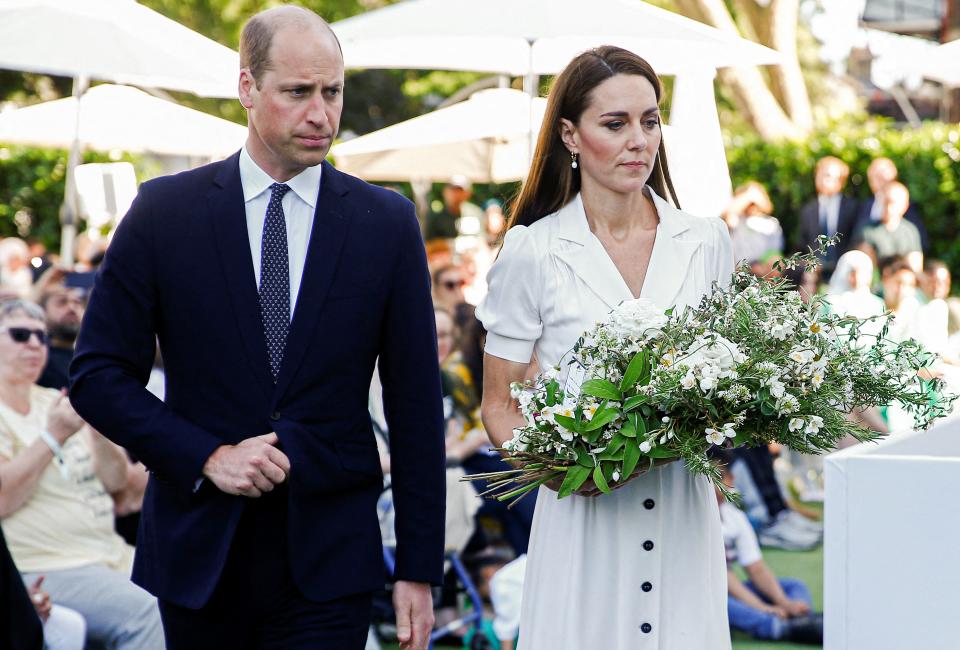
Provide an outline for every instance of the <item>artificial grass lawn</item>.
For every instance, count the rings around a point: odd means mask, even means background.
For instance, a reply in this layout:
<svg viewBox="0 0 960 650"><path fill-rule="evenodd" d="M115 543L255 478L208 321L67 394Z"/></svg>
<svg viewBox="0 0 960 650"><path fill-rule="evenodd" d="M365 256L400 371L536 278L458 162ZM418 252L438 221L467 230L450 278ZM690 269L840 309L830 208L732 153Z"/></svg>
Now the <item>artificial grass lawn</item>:
<svg viewBox="0 0 960 650"><path fill-rule="evenodd" d="M813 598L815 611L822 611L823 605L823 551L822 546L814 550L805 552L790 552L773 549L763 549L764 558L775 574L780 577L793 577L802 579L810 588ZM780 642L758 641L738 632L733 632L733 650L809 650L812 646ZM398 645L384 644L383 650L398 650Z"/></svg>

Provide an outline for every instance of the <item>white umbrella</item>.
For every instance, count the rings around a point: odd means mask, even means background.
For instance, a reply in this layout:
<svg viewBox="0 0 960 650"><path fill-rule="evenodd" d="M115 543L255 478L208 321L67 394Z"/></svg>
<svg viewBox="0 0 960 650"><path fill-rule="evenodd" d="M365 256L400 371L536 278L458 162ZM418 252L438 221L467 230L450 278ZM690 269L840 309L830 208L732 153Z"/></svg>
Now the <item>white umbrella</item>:
<svg viewBox="0 0 960 650"><path fill-rule="evenodd" d="M340 21L332 25L342 45L347 66L358 68L423 68L499 72L514 75L558 73L578 52L603 44L619 45L646 58L660 74L675 74L696 66L717 67L779 63L778 52L680 15L637 0L594 0L588 4L580 0L408 0Z"/></svg>
<svg viewBox="0 0 960 650"><path fill-rule="evenodd" d="M535 94L537 75L558 73L577 53L603 44L619 45L647 59L659 74L676 76L669 119L677 131L667 141L677 178L694 179L676 186L683 208L697 214L718 215L729 199L731 188L712 85L718 67L779 63L780 53L737 36L638 0L503 0L407 0L332 24L342 44L346 66L354 68L416 68L484 71L526 76L526 91Z"/></svg>
<svg viewBox="0 0 960 650"><path fill-rule="evenodd" d="M47 147L70 148L76 139L82 148L103 151L116 150L209 158L226 156L240 148L246 137L246 128L238 124L155 97L133 87L104 84L89 89L79 101L79 106L83 116L78 133L74 128L79 100L73 97L55 100L0 113L0 142Z"/></svg>
<svg viewBox="0 0 960 650"><path fill-rule="evenodd" d="M0 0L0 68L74 77L83 77L120 83L185 91L204 96L232 98L237 96L238 54L230 49L132 0Z"/></svg>
<svg viewBox="0 0 960 650"><path fill-rule="evenodd" d="M942 83L948 86L960 86L960 40L955 40L941 45L936 48L924 66L924 76Z"/></svg>
<svg viewBox="0 0 960 650"><path fill-rule="evenodd" d="M74 77L74 96L81 97L91 79L180 90L211 97L236 97L239 60L235 52L131 0L0 0L0 68ZM68 159L65 198L61 216L63 227L60 256L65 264L71 264L77 211L74 170L79 160L79 143L74 143ZM75 128L78 132L82 114L77 111Z"/></svg>
<svg viewBox="0 0 960 650"><path fill-rule="evenodd" d="M340 169L369 180L392 181L430 180L447 181L453 173L466 175L471 181L499 183L518 180L526 174L528 145L531 120L537 133L547 102L541 98L533 99L521 91L509 89L491 89L477 92L467 100L408 120L335 146L332 153Z"/></svg>

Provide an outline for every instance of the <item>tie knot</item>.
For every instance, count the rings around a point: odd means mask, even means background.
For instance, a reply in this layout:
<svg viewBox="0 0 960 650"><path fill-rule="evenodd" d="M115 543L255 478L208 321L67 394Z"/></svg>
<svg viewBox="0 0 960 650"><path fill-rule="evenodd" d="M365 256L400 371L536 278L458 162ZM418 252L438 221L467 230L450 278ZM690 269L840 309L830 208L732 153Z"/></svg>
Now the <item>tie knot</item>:
<svg viewBox="0 0 960 650"><path fill-rule="evenodd" d="M270 200L271 202L280 201L284 196L290 189L288 185L280 183L275 183L271 185L271 195Z"/></svg>

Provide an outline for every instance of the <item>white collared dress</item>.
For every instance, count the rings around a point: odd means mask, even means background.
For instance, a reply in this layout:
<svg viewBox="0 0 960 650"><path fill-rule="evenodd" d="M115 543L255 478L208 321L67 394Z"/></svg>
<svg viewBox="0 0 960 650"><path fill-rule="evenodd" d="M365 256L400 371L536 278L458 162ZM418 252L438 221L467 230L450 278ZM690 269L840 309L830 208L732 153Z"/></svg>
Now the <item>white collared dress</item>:
<svg viewBox="0 0 960 650"><path fill-rule="evenodd" d="M673 463L642 475L614 493L594 498L572 496L559 501L554 491L541 488L536 506L522 601L519 650L726 650L731 647L727 616L726 567L718 506L712 485L706 477L690 475L681 463ZM488 276L489 294L476 313L488 331L485 351L492 356L526 364L535 353L541 368L556 365L584 331L633 294L599 240L591 233L579 194L567 206L529 226L509 229L499 256ZM728 282L733 268L731 245L725 224L718 218L698 218L677 210L646 187L661 218L641 295L663 307L696 305L714 281Z"/></svg>

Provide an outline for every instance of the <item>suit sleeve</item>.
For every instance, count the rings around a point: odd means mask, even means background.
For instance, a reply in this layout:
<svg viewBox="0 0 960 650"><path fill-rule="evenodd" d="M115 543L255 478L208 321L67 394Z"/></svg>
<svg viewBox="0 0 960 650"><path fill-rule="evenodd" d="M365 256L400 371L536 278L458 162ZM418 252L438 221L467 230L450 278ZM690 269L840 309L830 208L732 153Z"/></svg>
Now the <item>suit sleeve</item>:
<svg viewBox="0 0 960 650"><path fill-rule="evenodd" d="M77 412L96 429L118 444L129 450L159 478L191 493L207 459L222 442L218 437L178 416L144 388L153 363L160 301L158 289L156 245L152 230L156 221L153 217L149 183L145 184L116 232L97 277L83 321L70 371L70 400Z"/></svg>
<svg viewBox="0 0 960 650"><path fill-rule="evenodd" d="M442 400L433 308L425 252L418 223L411 204L406 204L397 243L397 253L382 331L379 368L383 389L383 399L390 440L392 487L396 513L395 522L397 549L395 578L399 580L439 583L442 579L445 508L445 460Z"/></svg>

